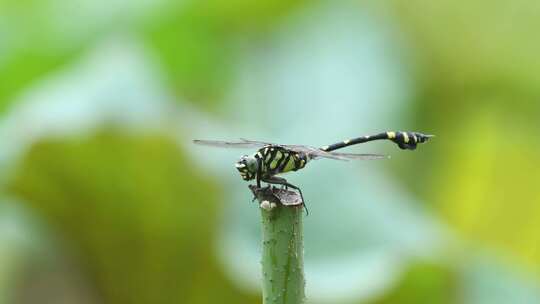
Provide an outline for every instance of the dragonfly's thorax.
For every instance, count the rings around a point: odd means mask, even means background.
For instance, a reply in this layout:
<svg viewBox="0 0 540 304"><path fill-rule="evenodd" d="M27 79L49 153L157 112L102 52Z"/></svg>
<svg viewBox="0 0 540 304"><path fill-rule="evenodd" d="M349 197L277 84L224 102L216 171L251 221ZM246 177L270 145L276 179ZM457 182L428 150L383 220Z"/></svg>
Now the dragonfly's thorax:
<svg viewBox="0 0 540 304"><path fill-rule="evenodd" d="M260 149L254 154L250 156L244 155L236 162L235 166L243 179L247 181L255 179L260 167L260 173L265 176L271 176L291 171L296 171L305 167L309 159L305 154L290 150L280 146L269 145Z"/></svg>
<svg viewBox="0 0 540 304"><path fill-rule="evenodd" d="M243 155L235 164L235 166L239 172L242 178L243 179L247 181L252 180L254 179L257 173L258 167L258 162L256 158L255 159L255 155L251 156Z"/></svg>
<svg viewBox="0 0 540 304"><path fill-rule="evenodd" d="M254 156L256 159L260 159L259 163L262 163L261 171L262 175L271 176L291 171L296 171L305 167L306 163L308 162L308 158L305 154L290 150L284 147L275 145L270 145L260 149Z"/></svg>

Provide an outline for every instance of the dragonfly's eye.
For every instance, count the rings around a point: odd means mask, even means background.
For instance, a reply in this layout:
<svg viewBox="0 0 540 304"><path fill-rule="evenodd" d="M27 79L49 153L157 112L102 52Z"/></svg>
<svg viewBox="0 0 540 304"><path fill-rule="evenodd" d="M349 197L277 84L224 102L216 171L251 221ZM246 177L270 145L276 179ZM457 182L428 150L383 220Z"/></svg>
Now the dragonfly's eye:
<svg viewBox="0 0 540 304"><path fill-rule="evenodd" d="M251 164L250 159L251 158L246 155L244 155L236 162L235 166L236 168L239 172L241 176L244 180L249 180L253 178L255 170L250 166Z"/></svg>
<svg viewBox="0 0 540 304"><path fill-rule="evenodd" d="M257 160L253 157L248 157L246 156L243 160L247 167L249 171L254 172L258 171L257 170Z"/></svg>

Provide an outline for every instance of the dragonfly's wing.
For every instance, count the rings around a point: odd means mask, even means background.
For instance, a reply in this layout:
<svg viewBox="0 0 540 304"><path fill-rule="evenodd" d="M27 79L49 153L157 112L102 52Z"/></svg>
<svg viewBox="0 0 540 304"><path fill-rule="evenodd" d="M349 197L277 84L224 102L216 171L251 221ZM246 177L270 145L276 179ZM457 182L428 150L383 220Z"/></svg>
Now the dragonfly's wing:
<svg viewBox="0 0 540 304"><path fill-rule="evenodd" d="M255 145L263 146L272 145L277 145L275 146L279 145L277 144L266 142L261 141L249 140L244 138L240 138L241 142L245 143L249 143Z"/></svg>
<svg viewBox="0 0 540 304"><path fill-rule="evenodd" d="M195 144L214 147L229 148L241 148L245 149L250 148L259 148L271 145L272 146L280 146L293 151L304 154L310 159L323 158L346 161L351 160L366 160L383 159L388 157L384 155L374 154L360 154L350 153L328 152L318 149L320 148L302 145L282 145L259 141L241 139L238 141L202 140L192 140Z"/></svg>
<svg viewBox="0 0 540 304"><path fill-rule="evenodd" d="M310 158L314 159L319 158L324 158L337 160L346 161L350 160L350 158L343 155L341 155L337 153L326 152L318 149L316 149L309 154Z"/></svg>
<svg viewBox="0 0 540 304"><path fill-rule="evenodd" d="M369 160L386 159L390 158L390 156L377 154L363 154L349 153L329 152L329 154L333 154L332 155L341 157L354 160Z"/></svg>
<svg viewBox="0 0 540 304"><path fill-rule="evenodd" d="M324 151L314 147L301 145L281 145L286 148L297 152L304 153L311 159L321 158L325 158L345 161L350 160L370 160L390 158L388 156L377 154L362 154L350 153L328 152Z"/></svg>
<svg viewBox="0 0 540 304"><path fill-rule="evenodd" d="M193 140L193 143L200 145L215 147L226 148L245 148L243 149L252 148L259 148L268 145L267 143L260 142L254 141L250 141L242 139L243 140L237 141L231 141L209 140Z"/></svg>
<svg viewBox="0 0 540 304"><path fill-rule="evenodd" d="M309 159L322 158L326 158L345 161L349 160L348 158L328 152L326 152L317 148L309 146L301 145L280 145L285 148L296 152L305 154Z"/></svg>

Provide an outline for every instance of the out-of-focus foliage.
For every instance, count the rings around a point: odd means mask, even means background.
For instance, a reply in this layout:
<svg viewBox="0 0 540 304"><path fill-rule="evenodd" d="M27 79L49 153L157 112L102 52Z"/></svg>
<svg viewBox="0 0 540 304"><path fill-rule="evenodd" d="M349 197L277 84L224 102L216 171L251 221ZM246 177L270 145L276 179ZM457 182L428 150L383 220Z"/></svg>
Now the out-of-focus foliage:
<svg viewBox="0 0 540 304"><path fill-rule="evenodd" d="M16 33L9 30L0 30L10 47L3 51L0 45L0 55L5 52L9 59L4 62L0 59L0 104L8 103L24 86L51 71L66 64L87 47L101 38L116 33L124 33L141 36L156 53L162 62L171 86L179 93L191 100L208 105L221 99L234 75L233 65L236 57L233 51L243 36L256 36L264 33L279 23L279 19L306 1L267 0L255 1L193 0L177 1L165 0L152 2L144 1L121 2L114 7L90 0L85 0L67 5L61 1L52 0L38 1L8 1L0 4L2 12L0 25L12 29L17 28Z"/></svg>
<svg viewBox="0 0 540 304"><path fill-rule="evenodd" d="M195 1L187 1L178 5L172 3L165 14L151 17L142 29L149 42L163 61L165 69L173 86L184 96L191 100L207 104L214 103L225 95L228 87L235 74L233 65L238 59L235 50L245 37L262 35L278 24L281 17L288 14L306 1L268 0L259 1L237 0L199 0Z"/></svg>
<svg viewBox="0 0 540 304"><path fill-rule="evenodd" d="M52 140L36 144L25 159L18 173L8 187L8 192L27 201L65 241L68 250L96 284L103 301L110 303L210 303L214 302L237 303L253 302L257 299L241 293L224 280L211 250L216 229L217 189L205 179L173 143L161 135L131 136L109 131L91 137L66 140Z"/></svg>
<svg viewBox="0 0 540 304"><path fill-rule="evenodd" d="M445 217L468 237L474 241L512 252L525 266L529 266L540 275L540 233L540 193L538 193L537 185L540 178L540 167L534 160L540 153L539 141L531 141L531 133L518 124L509 124L503 111L493 112L479 111L467 121L463 118L461 126L455 128L455 132L461 135L461 145L457 146L447 145L448 157L445 164L440 167L440 177L434 182L434 186L441 189L434 197ZM446 186L453 180L452 187ZM528 176L522 176L526 171Z"/></svg>
<svg viewBox="0 0 540 304"><path fill-rule="evenodd" d="M454 303L475 304L540 303L540 250L540 164L535 160L540 151L540 97L539 50L540 5L534 1L433 1L423 0L375 2L351 1L148 0L130 1L4 0L0 4L0 164L4 199L0 203L0 302L19 303L257 303L258 220L256 206L249 204L249 194L234 172L226 152L196 150L186 144L195 135L207 138L254 136L270 140L318 145L388 128L415 129L438 135L433 141L411 154L380 144L357 148L366 152L388 152L393 158L383 164L336 164L321 161L290 179L303 187L313 213L306 220L307 299L316 303Z"/></svg>
<svg viewBox="0 0 540 304"><path fill-rule="evenodd" d="M525 266L530 266L540 275L540 195L536 185L540 179L540 164L534 160L540 151L538 118L540 114L540 82L538 62L535 58L540 50L540 42L534 29L540 27L540 5L533 1L475 1L467 3L448 1L421 1L395 2L395 15L403 29L409 36L419 64L418 74L423 84L419 89L420 102L417 107L420 114L444 140L435 148L440 150L429 164L438 167L431 182L428 201L432 201L450 223L471 239L513 254Z"/></svg>
<svg viewBox="0 0 540 304"><path fill-rule="evenodd" d="M519 100L514 100L514 105L526 105L538 108L538 103L531 103L531 97L540 93L540 78L536 72L540 67L536 58L540 48L540 41L536 37L535 28L540 27L540 4L535 1L522 0L512 1L493 1L479 0L466 2L445 0L434 2L427 0L414 0L405 2L394 1L391 7L395 12L402 29L408 36L422 66L424 74L423 80L430 82L439 89L446 88L445 92L437 91L440 95L449 99L456 95L469 95L474 92L495 95L510 91L521 92L522 96ZM454 104L465 104L466 100L454 100ZM439 103L431 102L434 106ZM449 95L453 89L454 94Z"/></svg>
<svg viewBox="0 0 540 304"><path fill-rule="evenodd" d="M459 303L457 290L458 290L456 275L450 270L435 264L422 263L412 264L407 271L401 283L395 289L372 303L377 304L390 304L394 303L413 304L429 304L433 303L442 304L448 304Z"/></svg>

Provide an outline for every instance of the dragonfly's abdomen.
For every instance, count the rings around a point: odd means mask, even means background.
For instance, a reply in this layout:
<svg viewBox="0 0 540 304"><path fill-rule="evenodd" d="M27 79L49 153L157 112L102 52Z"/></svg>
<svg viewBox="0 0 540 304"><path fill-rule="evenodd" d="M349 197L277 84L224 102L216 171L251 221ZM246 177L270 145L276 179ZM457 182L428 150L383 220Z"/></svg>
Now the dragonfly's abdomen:
<svg viewBox="0 0 540 304"><path fill-rule="evenodd" d="M296 171L300 169L304 168L307 162L307 157L304 156L294 151L291 151L285 148L277 146L269 146L259 150L258 154L261 156L263 165L262 170L264 174L270 175L274 175L291 171Z"/></svg>
<svg viewBox="0 0 540 304"><path fill-rule="evenodd" d="M376 140L390 140L397 144L401 149L406 149L413 150L417 148L417 144L423 143L429 140L433 135L427 135L417 132L396 132L390 131L381 133L375 135L358 137L359 138L350 139L330 145L321 147L321 150L329 152L340 149L346 147L358 144Z"/></svg>

